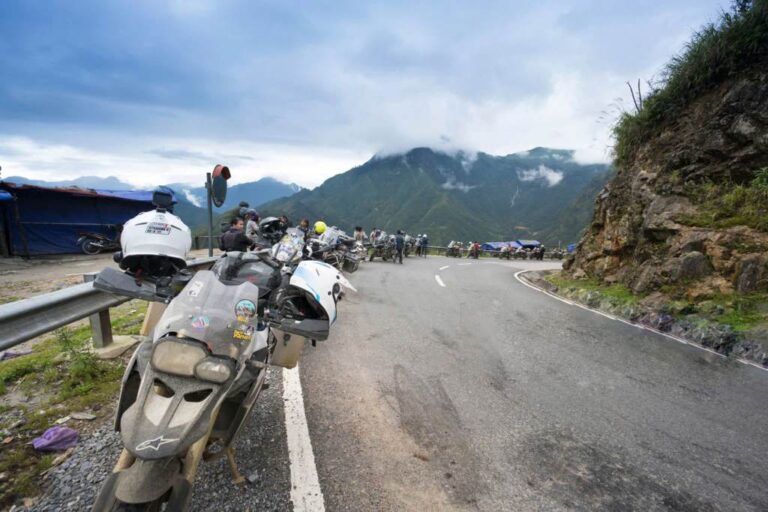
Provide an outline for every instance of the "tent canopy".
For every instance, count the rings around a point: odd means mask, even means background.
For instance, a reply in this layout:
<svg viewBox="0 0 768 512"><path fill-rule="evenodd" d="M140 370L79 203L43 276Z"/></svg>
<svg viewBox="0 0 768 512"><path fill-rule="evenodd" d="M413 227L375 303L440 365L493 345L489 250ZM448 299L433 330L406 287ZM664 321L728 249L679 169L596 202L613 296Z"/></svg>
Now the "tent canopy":
<svg viewBox="0 0 768 512"><path fill-rule="evenodd" d="M0 202L0 236L7 236L12 253L16 255L35 255L77 253L81 251L76 242L82 232L100 233L110 237L117 236L116 228L138 214L152 209L152 191L119 191L84 189L75 187L65 188L50 188L27 185L20 186L3 181L0 185L0 193L10 194L15 200Z"/></svg>
<svg viewBox="0 0 768 512"><path fill-rule="evenodd" d="M540 242L536 240L525 240L519 239L515 241L522 247L527 248L536 248L540 246L541 246L541 242Z"/></svg>
<svg viewBox="0 0 768 512"><path fill-rule="evenodd" d="M522 246L515 241L501 241L499 242L487 242L481 245L482 250L492 251L496 251L500 250L505 247L510 246L513 248L518 248Z"/></svg>

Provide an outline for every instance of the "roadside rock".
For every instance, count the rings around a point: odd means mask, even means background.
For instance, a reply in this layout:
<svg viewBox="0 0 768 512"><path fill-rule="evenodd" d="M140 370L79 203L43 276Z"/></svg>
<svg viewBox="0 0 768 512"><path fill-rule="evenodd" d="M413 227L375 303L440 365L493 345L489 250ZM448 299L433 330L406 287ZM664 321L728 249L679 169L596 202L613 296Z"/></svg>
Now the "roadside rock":
<svg viewBox="0 0 768 512"><path fill-rule="evenodd" d="M681 296L704 297L705 286L714 286L710 293L737 293L768 292L768 233L741 223L738 217L728 218L731 212L705 209L695 191L706 185L725 188L738 184L748 184L755 178L757 171L768 166L768 71L756 66L754 70L731 79L693 101L673 119L658 127L657 131L636 148L630 158L622 162L612 180L596 199L593 220L579 243L576 254L564 267L566 274L574 278L595 277L606 283L621 283L638 293L649 293L665 287L672 289ZM758 210L768 209L768 205L755 205ZM731 222L718 224L724 217Z"/></svg>

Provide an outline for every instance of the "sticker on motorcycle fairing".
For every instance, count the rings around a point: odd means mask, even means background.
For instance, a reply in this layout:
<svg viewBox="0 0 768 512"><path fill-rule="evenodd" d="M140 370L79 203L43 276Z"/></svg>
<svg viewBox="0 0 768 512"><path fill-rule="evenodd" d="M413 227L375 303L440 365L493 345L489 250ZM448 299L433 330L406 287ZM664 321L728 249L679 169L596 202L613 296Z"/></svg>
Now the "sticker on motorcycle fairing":
<svg viewBox="0 0 768 512"><path fill-rule="evenodd" d="M255 327L251 325L241 325L233 331L233 337L240 340L249 341L253 335L255 331Z"/></svg>
<svg viewBox="0 0 768 512"><path fill-rule="evenodd" d="M257 311L256 306L253 301L249 300L241 300L236 304L235 311L237 318L244 317L250 319L256 315Z"/></svg>
<svg viewBox="0 0 768 512"><path fill-rule="evenodd" d="M209 318L206 316L197 316L199 317L194 317L191 323L191 326L196 329L204 329L209 326L210 322Z"/></svg>
<svg viewBox="0 0 768 512"><path fill-rule="evenodd" d="M178 441L178 438L173 439L167 439L161 435L160 437L153 439L145 441L136 446L136 450L139 451L150 449L158 451L161 446Z"/></svg>
<svg viewBox="0 0 768 512"><path fill-rule="evenodd" d="M160 222L152 222L148 224L145 233L148 234L165 235L169 235L171 231L171 225L166 223Z"/></svg>
<svg viewBox="0 0 768 512"><path fill-rule="evenodd" d="M195 281L189 284L188 292L188 295L192 297L197 297L204 286L204 282L202 281Z"/></svg>

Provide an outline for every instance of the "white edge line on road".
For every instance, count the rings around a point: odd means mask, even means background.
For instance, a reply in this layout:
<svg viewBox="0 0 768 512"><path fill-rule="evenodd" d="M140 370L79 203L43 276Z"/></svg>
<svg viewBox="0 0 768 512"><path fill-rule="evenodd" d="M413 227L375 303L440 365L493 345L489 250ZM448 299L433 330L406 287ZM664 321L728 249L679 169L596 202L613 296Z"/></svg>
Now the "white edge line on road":
<svg viewBox="0 0 768 512"><path fill-rule="evenodd" d="M461 266L465 266L473 264L470 262L468 263L460 263L457 265Z"/></svg>
<svg viewBox="0 0 768 512"><path fill-rule="evenodd" d="M289 455L291 478L291 497L294 512L325 512L324 499L320 486L305 413L299 370L298 366L291 370L283 369L283 378L286 433Z"/></svg>
<svg viewBox="0 0 768 512"><path fill-rule="evenodd" d="M547 295L552 298L570 305L575 306L613 320L615 320L642 330L646 330L700 350L713 354L722 358L728 357L715 351L697 344L691 342L683 338L659 330L649 326L636 323L600 311L579 303L563 298L531 283L520 277L522 273L530 272L530 270L521 270L514 274L515 278L524 285ZM768 371L768 369L754 362L741 358L734 358L740 363L754 367L764 371Z"/></svg>
<svg viewBox="0 0 768 512"><path fill-rule="evenodd" d="M450 265L446 265L439 268L440 272L441 271L446 269L450 267Z"/></svg>
<svg viewBox="0 0 768 512"><path fill-rule="evenodd" d="M439 275L435 274L437 275L434 276L437 283L442 287L446 287L445 283L442 280Z"/></svg>

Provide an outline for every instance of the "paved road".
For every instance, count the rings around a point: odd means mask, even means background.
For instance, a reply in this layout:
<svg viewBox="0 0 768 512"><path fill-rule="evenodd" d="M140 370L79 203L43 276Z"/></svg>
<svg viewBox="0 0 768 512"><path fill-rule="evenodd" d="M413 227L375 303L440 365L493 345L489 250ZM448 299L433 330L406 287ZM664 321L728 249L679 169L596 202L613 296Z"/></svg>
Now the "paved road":
<svg viewBox="0 0 768 512"><path fill-rule="evenodd" d="M768 372L727 360L552 299L515 281L514 272L532 263L471 262L443 258L409 259L403 266L386 263L365 264L352 278L360 293L349 295L331 340L305 353L301 369L308 423L327 511L399 510L677 510L768 510Z"/></svg>
<svg viewBox="0 0 768 512"><path fill-rule="evenodd" d="M425 260L408 259L403 266L381 262L367 263L350 278L359 289L343 303L331 339L305 351L300 370L308 429L326 511L530 511L566 510L589 511L768 511L768 372L734 362L563 303L520 284L513 276L518 269L543 266L535 262L509 263L432 258ZM233 486L224 460L204 465L196 484L193 511L289 511L295 469L287 449L283 381L278 369L237 446L240 468L255 480L242 489ZM32 510L83 510L118 454L116 434L104 433L100 438L86 439L81 450L49 476L49 493Z"/></svg>

